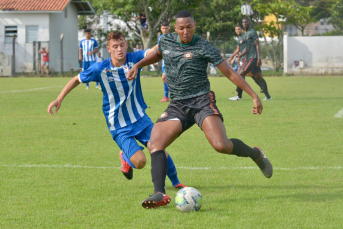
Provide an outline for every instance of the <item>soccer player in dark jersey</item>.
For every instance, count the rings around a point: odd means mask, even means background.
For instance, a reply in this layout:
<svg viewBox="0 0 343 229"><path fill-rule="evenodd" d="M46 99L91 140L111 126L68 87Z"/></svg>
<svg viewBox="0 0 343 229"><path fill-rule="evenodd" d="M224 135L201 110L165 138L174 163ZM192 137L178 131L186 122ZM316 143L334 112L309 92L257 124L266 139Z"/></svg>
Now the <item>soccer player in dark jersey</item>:
<svg viewBox="0 0 343 229"><path fill-rule="evenodd" d="M234 71L211 44L204 39L195 35L196 23L189 11L183 10L176 15L175 30L177 34L173 33L167 34L162 37L159 44L159 48L144 59L133 66L131 70L127 73L127 78L131 80L139 73L139 68L159 61L163 58L165 62L166 74L166 81L170 90L170 95L171 101L166 110L161 115L153 128L151 136L148 145L151 157L151 170L152 178L155 193L141 203L144 208L154 208L166 205L170 203L170 198L166 195L165 188L165 182L168 165L167 159L165 153L165 149L185 131L196 123L203 131L209 142L215 150L221 153L243 157L250 157L258 166L267 178L271 178L273 170L271 164L260 148L255 147L251 148L240 140L232 138L228 139L223 121L223 117L217 107L214 92L210 90L210 83L206 71L209 62L215 65L228 79L241 88L254 99L253 114L261 114L263 108L260 99L243 78Z"/></svg>
<svg viewBox="0 0 343 229"><path fill-rule="evenodd" d="M251 24L250 19L246 18L241 21L245 31L246 31L244 36L246 44L246 48L239 56L240 58L246 54L246 60L239 74L244 78L248 73L252 73L256 78L259 82L261 88L266 97L262 100L270 100L272 99L268 91L267 84L262 75L260 66L262 65L260 48L258 36L256 31L252 27L251 29ZM242 99L242 92L243 92L242 88L238 88L238 98Z"/></svg>
<svg viewBox="0 0 343 229"><path fill-rule="evenodd" d="M243 60L243 64L245 60L246 62L246 55L245 55L240 58L238 58L238 54L242 53L244 50L246 46L246 44L242 27L239 25L238 24L235 28L235 31L238 37L237 42L237 47L235 51L231 57L227 60L229 64L233 60L231 59L236 58L238 62L239 68L236 72L239 72L243 66L242 64L241 66L239 59ZM239 96L235 96L228 99L231 100L241 100L242 98L237 97ZM250 73L249 73L252 77L256 84L260 86L259 83L255 77ZM236 91L238 92L239 89L237 87Z"/></svg>

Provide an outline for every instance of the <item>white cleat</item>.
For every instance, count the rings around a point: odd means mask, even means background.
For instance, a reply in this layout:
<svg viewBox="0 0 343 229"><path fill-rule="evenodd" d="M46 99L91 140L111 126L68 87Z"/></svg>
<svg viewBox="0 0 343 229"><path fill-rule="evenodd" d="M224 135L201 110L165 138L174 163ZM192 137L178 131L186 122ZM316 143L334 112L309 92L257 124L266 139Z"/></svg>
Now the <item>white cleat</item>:
<svg viewBox="0 0 343 229"><path fill-rule="evenodd" d="M271 96L270 98L265 97L263 100L263 101L272 100Z"/></svg>
<svg viewBox="0 0 343 229"><path fill-rule="evenodd" d="M243 99L238 96L233 96L235 97L230 97L229 100L234 101L238 101Z"/></svg>

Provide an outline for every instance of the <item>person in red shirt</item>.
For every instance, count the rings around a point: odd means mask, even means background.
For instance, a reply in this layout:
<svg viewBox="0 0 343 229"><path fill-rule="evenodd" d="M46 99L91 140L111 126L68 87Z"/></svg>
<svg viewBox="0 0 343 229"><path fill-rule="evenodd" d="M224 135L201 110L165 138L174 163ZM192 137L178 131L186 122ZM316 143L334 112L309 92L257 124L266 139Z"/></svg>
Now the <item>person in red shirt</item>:
<svg viewBox="0 0 343 229"><path fill-rule="evenodd" d="M43 61L41 65L41 75L44 75L44 65L46 66L47 70L47 75L49 75L49 54L48 49L47 51L45 47L41 47L41 49L39 51L40 54L42 54L42 57Z"/></svg>

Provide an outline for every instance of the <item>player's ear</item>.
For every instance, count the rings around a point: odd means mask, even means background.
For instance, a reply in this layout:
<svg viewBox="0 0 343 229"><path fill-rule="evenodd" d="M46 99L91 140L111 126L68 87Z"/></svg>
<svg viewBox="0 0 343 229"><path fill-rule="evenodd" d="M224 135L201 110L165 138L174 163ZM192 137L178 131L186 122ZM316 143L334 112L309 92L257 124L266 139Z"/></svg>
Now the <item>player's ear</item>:
<svg viewBox="0 0 343 229"><path fill-rule="evenodd" d="M108 46L106 46L107 51L110 53L110 47Z"/></svg>

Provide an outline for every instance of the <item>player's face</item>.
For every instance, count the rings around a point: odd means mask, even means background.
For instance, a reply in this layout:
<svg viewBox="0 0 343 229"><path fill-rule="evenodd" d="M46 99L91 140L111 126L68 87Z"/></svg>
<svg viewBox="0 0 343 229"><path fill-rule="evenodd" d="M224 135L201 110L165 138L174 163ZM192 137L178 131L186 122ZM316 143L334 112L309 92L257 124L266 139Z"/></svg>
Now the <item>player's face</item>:
<svg viewBox="0 0 343 229"><path fill-rule="evenodd" d="M178 34L180 43L185 44L190 43L193 39L195 32L196 27L196 23L193 18L189 17L185 18L178 18L176 19L175 30Z"/></svg>
<svg viewBox="0 0 343 229"><path fill-rule="evenodd" d="M242 24L244 29L246 30L250 28L250 21L246 19L243 19Z"/></svg>
<svg viewBox="0 0 343 229"><path fill-rule="evenodd" d="M235 31L238 36L241 36L242 35L242 31L241 27L237 27L236 26Z"/></svg>
<svg viewBox="0 0 343 229"><path fill-rule="evenodd" d="M170 27L168 26L161 26L161 31L163 35L164 35L168 33L169 33L170 29Z"/></svg>
<svg viewBox="0 0 343 229"><path fill-rule="evenodd" d="M118 61L122 61L125 60L127 52L128 45L125 39L123 38L115 40L113 39L112 39L108 42L108 46L106 46L106 47L112 58Z"/></svg>
<svg viewBox="0 0 343 229"><path fill-rule="evenodd" d="M85 35L86 39L90 39L91 37L91 33L89 32L85 32Z"/></svg>

